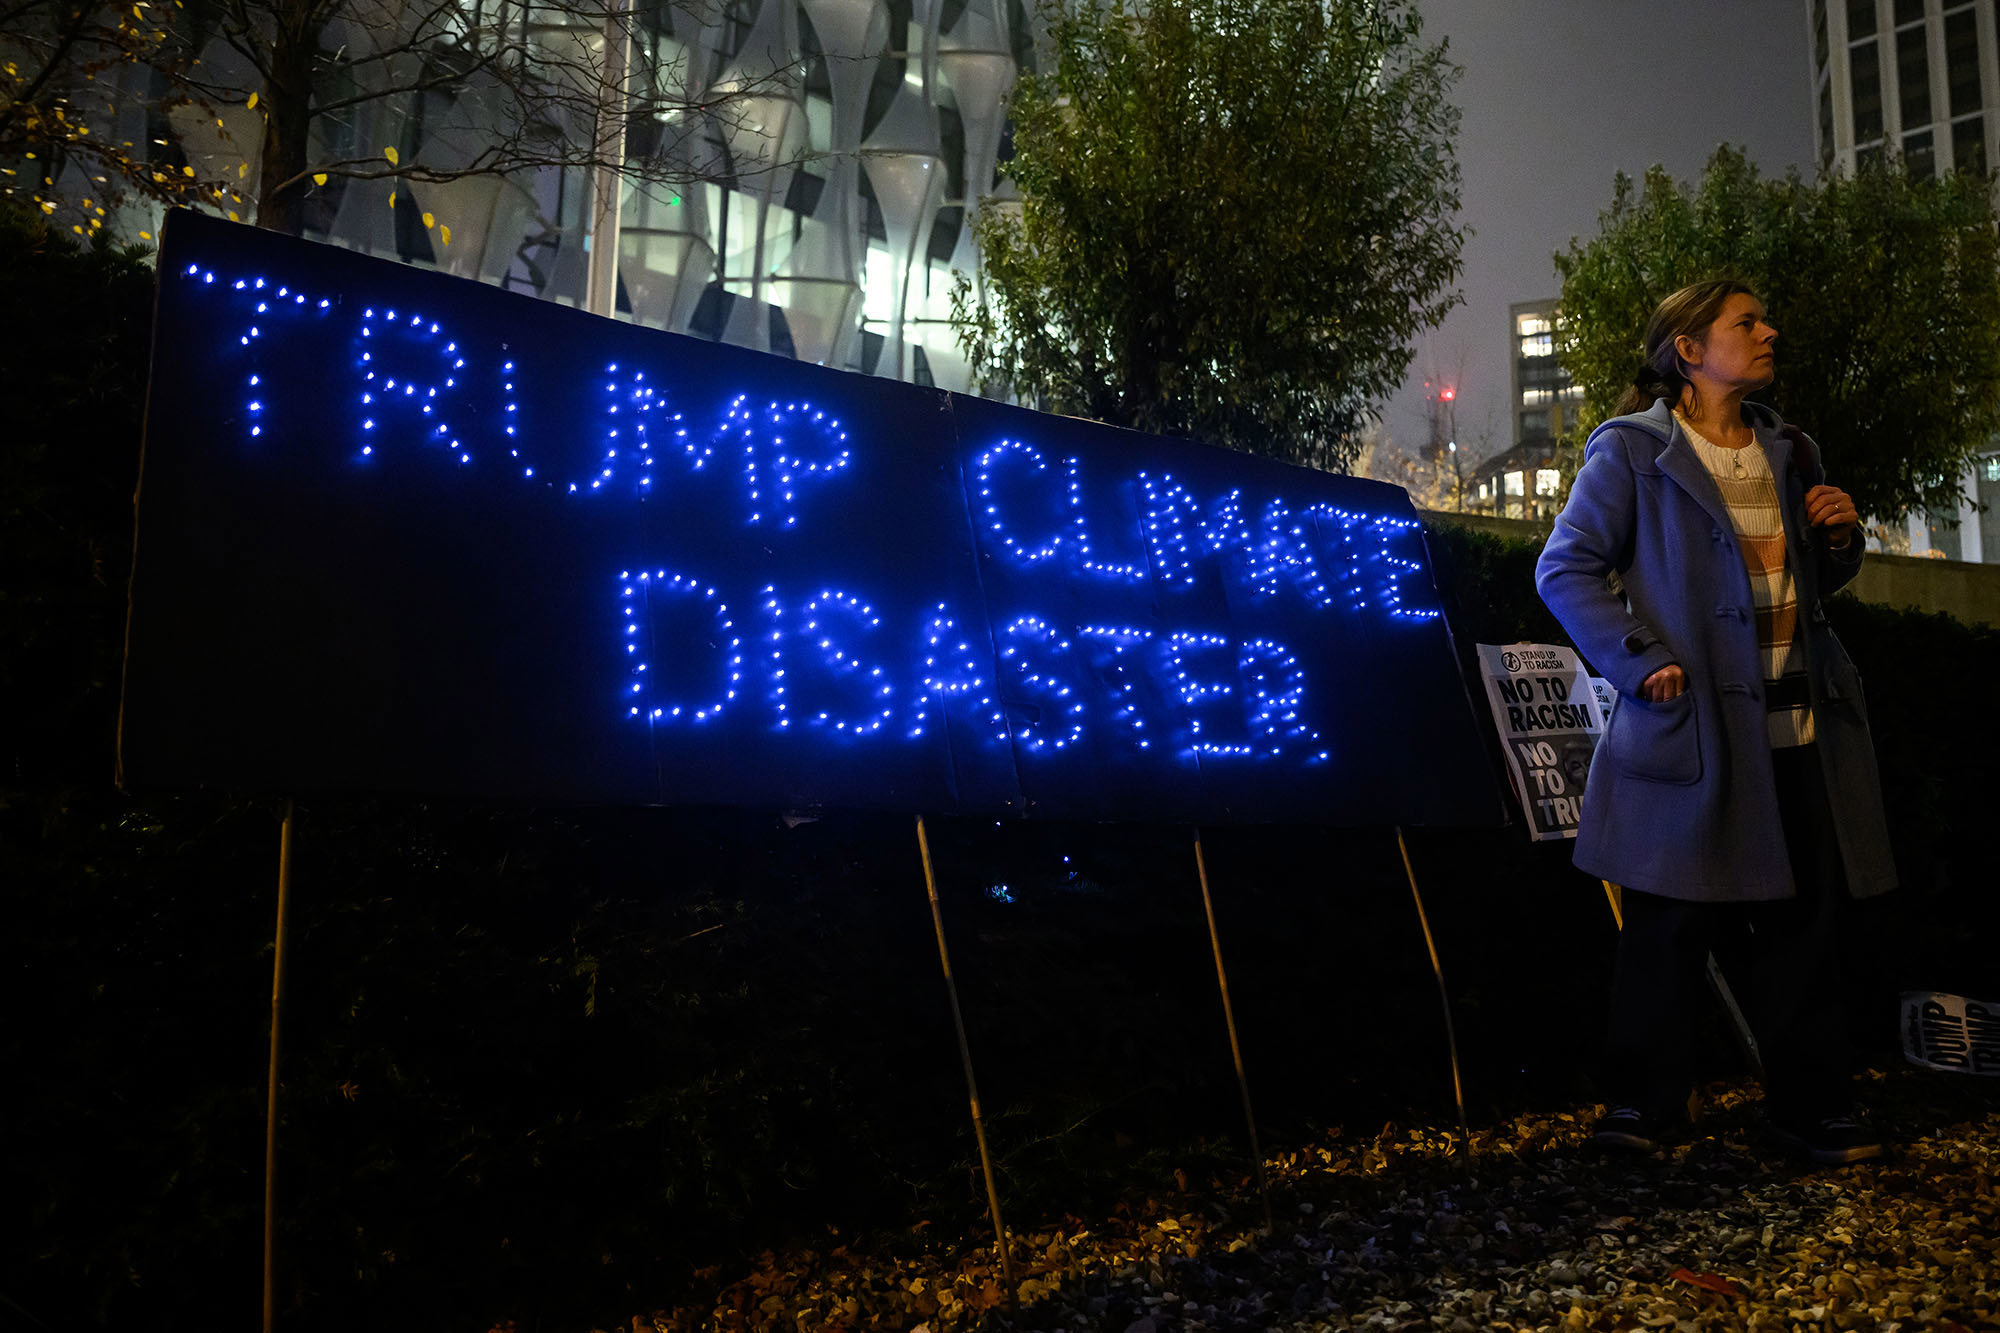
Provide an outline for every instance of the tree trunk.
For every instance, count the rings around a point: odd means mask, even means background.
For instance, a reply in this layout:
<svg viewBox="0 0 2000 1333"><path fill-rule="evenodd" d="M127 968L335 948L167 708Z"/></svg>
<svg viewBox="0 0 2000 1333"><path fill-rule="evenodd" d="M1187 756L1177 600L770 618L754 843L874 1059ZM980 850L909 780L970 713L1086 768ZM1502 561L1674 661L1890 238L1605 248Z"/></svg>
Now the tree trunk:
<svg viewBox="0 0 2000 1333"><path fill-rule="evenodd" d="M262 158L257 223L267 229L298 236L303 229L305 200L311 184L306 175L309 163L314 71L323 27L309 0L288 0L277 7L269 76L263 98L267 119Z"/></svg>

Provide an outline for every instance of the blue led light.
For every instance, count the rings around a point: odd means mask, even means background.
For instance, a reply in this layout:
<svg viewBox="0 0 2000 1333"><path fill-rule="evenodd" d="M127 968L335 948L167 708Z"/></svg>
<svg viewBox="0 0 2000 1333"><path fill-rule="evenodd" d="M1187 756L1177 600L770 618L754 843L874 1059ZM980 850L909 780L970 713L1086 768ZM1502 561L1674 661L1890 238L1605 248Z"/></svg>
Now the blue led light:
<svg viewBox="0 0 2000 1333"><path fill-rule="evenodd" d="M1069 503L1072 513L1072 536L1080 567L1086 571L1119 580L1138 581L1147 578L1147 568L1144 563L1121 563L1097 558L1092 530L1087 518L1080 477L1080 459L1071 456L1067 461Z"/></svg>
<svg viewBox="0 0 2000 1333"><path fill-rule="evenodd" d="M1063 542L1061 531L1052 532L1037 545L1032 538L1017 538L1004 522L994 490L994 474L999 465L1011 457L1018 457L1026 463L1033 473L1047 473L1047 464L1040 452L1031 445L1007 438L979 455L976 462L977 503L986 525L1000 540L1003 550L1030 565L1058 554Z"/></svg>
<svg viewBox="0 0 2000 1333"><path fill-rule="evenodd" d="M989 736L998 742L1006 739L1006 722L969 642L961 636L957 622L945 603L938 604L923 630L921 687L913 692L908 739L921 739L932 721L942 726L948 704L957 700L974 701L976 717L987 727Z"/></svg>
<svg viewBox="0 0 2000 1333"><path fill-rule="evenodd" d="M781 527L794 527L798 520L797 489L804 480L824 481L847 469L853 456L840 422L808 402L772 400L760 406L752 402L747 394L739 394L730 402L716 431L716 445L743 456L748 522L761 524L766 509L774 510Z"/></svg>
<svg viewBox="0 0 2000 1333"><path fill-rule="evenodd" d="M720 716L730 702L736 700L744 672L742 641L716 588L683 574L660 570L622 571L619 576L623 632L634 640L626 645L631 662L629 694L641 697L629 706L629 716L641 717L654 724L703 724ZM700 702L652 697L649 661L637 658L639 628L636 611L642 603L654 628L652 651L666 651L674 661L684 661L700 651L703 642L722 645L715 695ZM693 600L708 604L714 628L712 640L705 632L694 635L691 643L686 635L662 645L659 618L671 603Z"/></svg>
<svg viewBox="0 0 2000 1333"><path fill-rule="evenodd" d="M889 573L870 551L855 565L814 519L855 498L895 456L896 440L855 442L824 405L715 383L629 357L589 360L589 379L564 385L532 358L517 367L495 334L412 310L379 308L254 277L218 278L192 264L180 270L201 299L229 312L222 359L246 387L239 414L249 438L287 442L336 418L344 445L385 470L423 457L409 445L438 445L469 478L485 460L511 461L488 485L532 488L569 513L580 505L688 503L694 510L649 508L647 527L683 567L628 570L618 574L618 704L627 719L645 719L663 747L680 728L776 732L801 749L863 739L882 747L1006 747L1050 763L1079 751L1144 757L1154 771L1181 771L1187 759L1308 766L1330 762L1325 644L1367 617L1369 634L1438 617L1416 521L1299 499L1297 491L1215 486L1215 467L1140 468L1111 451L1075 457L1018 435L962 443L955 458L979 550L1012 572L968 593L947 550ZM298 358L270 359L307 313L321 317L343 310L324 336L353 357L326 388L309 382ZM725 520L756 528L706 566L683 539L714 542L717 529L677 525L715 499ZM761 587L742 630L730 612ZM325 413L328 396L351 393L340 412Z"/></svg>
<svg viewBox="0 0 2000 1333"><path fill-rule="evenodd" d="M420 383L413 376L425 373L422 363L449 359L451 352L434 344L440 327L433 322L426 331L420 316L411 315L407 323L399 323L393 309L379 314L371 307L364 310L357 332L355 369L360 373L359 404L376 407L378 392L383 406L400 401L415 409L419 420L408 423L422 428L416 439L424 443L446 442L457 463L467 466L474 459L436 409L440 388L448 392L456 386L446 370L434 370L438 380ZM374 416L363 421L363 429L373 431L380 423ZM395 374L379 367L383 364L402 367ZM389 359L384 363L376 362L377 352ZM384 337L376 339L378 323Z"/></svg>
<svg viewBox="0 0 2000 1333"><path fill-rule="evenodd" d="M1071 653L1071 643L1040 617L1029 615L1016 618L1003 629L1005 644L1000 650L1003 673L1015 684L1015 697L1027 706L1013 709L1021 717L1014 729L1016 740L1030 751L1038 751L1047 746L1060 751L1081 740L1084 734L1084 701L1076 695L1074 684L1060 673ZM1029 708L1054 721L1035 721L1028 713Z"/></svg>

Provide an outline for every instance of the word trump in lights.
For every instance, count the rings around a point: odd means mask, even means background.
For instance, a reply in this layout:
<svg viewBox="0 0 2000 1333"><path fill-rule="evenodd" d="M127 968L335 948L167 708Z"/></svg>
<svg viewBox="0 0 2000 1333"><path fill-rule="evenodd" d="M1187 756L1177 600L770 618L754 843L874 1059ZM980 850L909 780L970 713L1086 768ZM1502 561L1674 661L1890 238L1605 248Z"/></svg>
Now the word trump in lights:
<svg viewBox="0 0 2000 1333"><path fill-rule="evenodd" d="M804 399L724 392L711 412L681 401L685 388L631 363L602 362L582 421L572 421L564 458L589 457L587 467L540 458L520 426L534 369L418 310L354 304L259 277L225 277L196 263L181 278L231 295L244 319L230 334L245 358L243 420L250 438L266 439L281 373L263 352L297 320L321 321L350 358L345 382L316 368L310 391L347 399L353 419L315 424L351 433L354 466L385 468L420 450L469 473L490 467L569 506L643 502L700 478L735 498L723 521L770 536L768 570L704 571L701 547L606 573L604 585L626 670L618 706L630 723L669 732L752 726L786 738L884 746L921 742L952 718L973 741L1056 757L1080 747L1159 757L1328 763L1334 743L1311 725L1313 683L1296 647L1269 633L1216 633L1216 602L1271 608L1294 633L1339 634L1322 616L1375 616L1388 623L1436 618L1413 520L1230 490L1198 495L1194 481L1148 467L1112 474L1115 455L1051 457L1030 440L1008 438L964 451L965 498L978 544L1007 574L975 607L933 595L912 615L907 588L873 590L799 581L813 562L813 508L849 482L848 502L866 499L850 429L833 413ZM1047 607L1090 604L1090 623L1065 623ZM1200 626L1173 627L1177 612L1210 607ZM906 610L901 618L876 606L886 591Z"/></svg>

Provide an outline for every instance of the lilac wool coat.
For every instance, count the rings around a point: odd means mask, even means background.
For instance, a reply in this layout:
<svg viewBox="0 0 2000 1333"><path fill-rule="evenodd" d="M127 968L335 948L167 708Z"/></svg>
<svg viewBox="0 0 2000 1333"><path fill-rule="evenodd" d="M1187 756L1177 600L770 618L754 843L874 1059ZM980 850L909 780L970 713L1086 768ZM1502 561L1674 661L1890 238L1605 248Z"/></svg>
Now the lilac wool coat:
<svg viewBox="0 0 2000 1333"><path fill-rule="evenodd" d="M1581 870L1631 888L1686 901L1756 901L1792 897L1795 888L1782 835L1768 739L1763 673L1750 584L1727 508L1709 473L1661 399L1648 411L1607 421L1592 434L1570 495L1537 564L1537 590L1585 656L1620 691L1619 703L1589 771L1573 860ZM1861 544L1837 552L1806 521L1804 494L1825 479L1818 447L1768 409L1752 403L1745 411L1778 483L1788 557L1798 591L1798 631L1809 678L1819 753L1850 892L1859 898L1893 889L1895 877L1859 675L1828 624L1821 600L1851 580L1861 564ZM1638 692L1647 676L1675 662L1687 673L1687 690L1675 700L1650 704Z"/></svg>

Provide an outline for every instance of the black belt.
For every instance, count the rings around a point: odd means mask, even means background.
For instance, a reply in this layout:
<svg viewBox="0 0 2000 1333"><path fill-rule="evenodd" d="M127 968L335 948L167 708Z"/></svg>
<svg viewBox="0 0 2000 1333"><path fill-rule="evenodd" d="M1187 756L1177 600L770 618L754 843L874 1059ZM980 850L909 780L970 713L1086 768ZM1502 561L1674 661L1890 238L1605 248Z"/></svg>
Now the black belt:
<svg viewBox="0 0 2000 1333"><path fill-rule="evenodd" d="M1767 710L1772 712L1787 711L1811 706L1811 694L1809 676L1804 673L1792 673L1775 680L1766 680L1763 685Z"/></svg>

